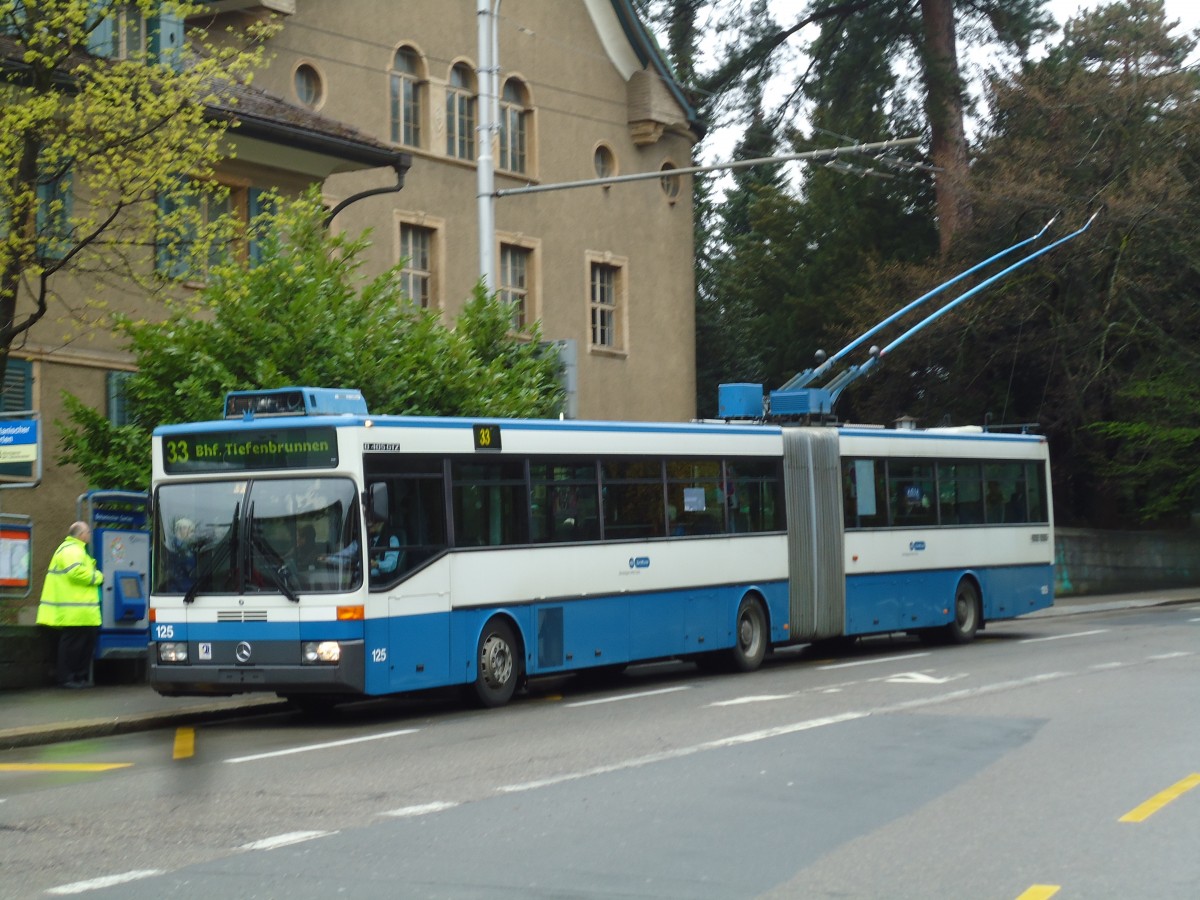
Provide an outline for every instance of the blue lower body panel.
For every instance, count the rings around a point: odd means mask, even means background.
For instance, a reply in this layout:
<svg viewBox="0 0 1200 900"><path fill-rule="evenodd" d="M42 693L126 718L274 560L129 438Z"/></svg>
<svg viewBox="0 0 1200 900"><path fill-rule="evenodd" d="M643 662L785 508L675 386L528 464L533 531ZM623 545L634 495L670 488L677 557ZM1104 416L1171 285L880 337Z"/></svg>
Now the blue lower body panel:
<svg viewBox="0 0 1200 900"><path fill-rule="evenodd" d="M853 576L847 578L846 608L846 635L857 635L937 627L948 624L953 618L955 593L961 578L973 579L980 589L984 621L1011 618L1051 606L1053 602L1053 565L1033 565L970 570L937 570Z"/></svg>

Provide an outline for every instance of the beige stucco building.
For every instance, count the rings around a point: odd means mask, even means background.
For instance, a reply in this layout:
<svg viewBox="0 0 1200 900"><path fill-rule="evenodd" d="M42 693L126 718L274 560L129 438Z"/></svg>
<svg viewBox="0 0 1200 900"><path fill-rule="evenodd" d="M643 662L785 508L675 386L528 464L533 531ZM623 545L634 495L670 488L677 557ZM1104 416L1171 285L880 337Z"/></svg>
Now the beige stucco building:
<svg viewBox="0 0 1200 900"><path fill-rule="evenodd" d="M336 229L373 228L372 265L382 268L409 257L415 290L424 302L454 316L481 275L477 170L483 147L476 129L483 121L479 23L476 0L297 0L272 6L294 10L269 46L275 58L255 85L411 151L413 164L402 192L361 200L334 219ZM525 318L541 320L545 338L576 342L579 417L683 420L694 414L693 233L690 181L680 177L497 198L493 246L498 286L523 304ZM493 152L496 190L563 183L689 166L697 133L691 112L623 0L504 0L495 19L501 121ZM372 171L330 177L324 188L331 203L389 182L388 172ZM612 309L596 308L610 298Z"/></svg>
<svg viewBox="0 0 1200 900"><path fill-rule="evenodd" d="M411 159L401 189L355 200L334 218L332 228L352 232L371 228L370 273L407 261L404 276L414 300L452 317L460 311L481 274L479 168L488 158L481 130L489 70L480 71L480 21L494 22L499 123L490 141L496 191L643 174L649 179L498 197L494 203L491 284L514 303L514 317L540 321L544 339L565 342L574 364L570 413L585 419L686 420L694 414L693 216L689 176L656 177L663 171L687 166L700 130L694 114L626 0L490 0L496 17L477 15L477 0L220 0L207 4L215 13L187 23L214 34L263 15L279 15L283 26L268 44L271 59L238 109L243 125L231 133L231 156L218 175L232 190L234 208L249 212L254 192L273 187L292 193L318 182L331 206L372 188L396 187L401 152ZM33 516L35 591L29 602L6 600L0 621L30 621L42 571L75 512L76 498L88 487L76 471L57 466L63 389L114 415L113 374L130 370L131 360L94 312L83 313L85 294L102 295L109 308L152 313L156 302L131 287L66 282L48 314L14 351L4 391L6 409L35 408L43 421L44 476L37 488L0 491L0 512Z"/></svg>

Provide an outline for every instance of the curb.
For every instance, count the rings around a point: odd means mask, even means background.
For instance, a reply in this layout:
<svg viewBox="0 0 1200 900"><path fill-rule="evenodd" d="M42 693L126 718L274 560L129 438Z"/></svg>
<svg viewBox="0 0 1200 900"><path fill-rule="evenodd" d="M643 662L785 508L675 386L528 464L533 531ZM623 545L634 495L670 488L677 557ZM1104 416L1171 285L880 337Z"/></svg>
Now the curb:
<svg viewBox="0 0 1200 900"><path fill-rule="evenodd" d="M237 706L223 705L197 706L182 710L166 710L159 712L133 714L122 716L90 719L36 726L29 726L0 730L0 751L82 739L135 733L163 727L215 722L288 710L292 708L287 702L272 696L247 701Z"/></svg>

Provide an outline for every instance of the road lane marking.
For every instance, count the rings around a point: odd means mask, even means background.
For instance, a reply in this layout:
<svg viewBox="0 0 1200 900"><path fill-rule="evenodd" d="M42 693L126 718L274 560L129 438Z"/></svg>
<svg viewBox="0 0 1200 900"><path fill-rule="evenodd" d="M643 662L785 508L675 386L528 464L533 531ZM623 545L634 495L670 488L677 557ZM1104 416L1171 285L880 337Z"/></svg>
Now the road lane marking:
<svg viewBox="0 0 1200 900"><path fill-rule="evenodd" d="M1039 885L1032 886L1020 895L1016 900L1047 900L1052 897L1060 891L1061 886L1055 885Z"/></svg>
<svg viewBox="0 0 1200 900"><path fill-rule="evenodd" d="M624 694L597 699L567 703L564 707L573 708L603 704L671 693L690 689L691 685L682 685L674 687Z"/></svg>
<svg viewBox="0 0 1200 900"><path fill-rule="evenodd" d="M1192 655L1191 652L1185 651L1176 651L1178 652L1173 652L1148 656L1147 659L1153 661L1159 661L1184 657Z"/></svg>
<svg viewBox="0 0 1200 900"><path fill-rule="evenodd" d="M746 696L723 701L718 701L708 704L708 707L722 707L764 702L770 702L791 699L800 695L797 693L791 693L787 694Z"/></svg>
<svg viewBox="0 0 1200 900"><path fill-rule="evenodd" d="M678 759L706 751L737 746L864 718L874 715L894 713L1010 690L1033 686L1071 676L1070 672L1053 672L972 688L963 689L933 696L894 703L886 706L797 722L678 748L528 782L500 786L495 789L500 793L517 793L649 765L660 762Z"/></svg>
<svg viewBox="0 0 1200 900"><path fill-rule="evenodd" d="M1194 773L1146 801L1121 817L1118 821L1123 822L1140 823L1182 795L1200 785L1200 774Z"/></svg>
<svg viewBox="0 0 1200 900"><path fill-rule="evenodd" d="M226 759L224 762L233 764L273 758L312 751L328 749L416 733L420 729L411 728L360 737L290 748L282 750Z"/></svg>
<svg viewBox="0 0 1200 900"><path fill-rule="evenodd" d="M909 684L923 684L940 685L969 676L964 674L942 677L938 677L919 672L906 672L884 677L882 680L888 683Z"/></svg>
<svg viewBox="0 0 1200 900"><path fill-rule="evenodd" d="M831 670L899 661L926 657L932 654L928 652L921 652L912 654L874 658L843 663L821 665L816 667L819 670Z"/></svg>
<svg viewBox="0 0 1200 900"><path fill-rule="evenodd" d="M854 712L805 721L674 749L569 773L528 782L497 787L499 793L518 793L623 770L646 766L654 763L678 759L708 750L720 749L829 725L866 717L870 712Z"/></svg>
<svg viewBox="0 0 1200 900"><path fill-rule="evenodd" d="M194 728L190 727L180 727L176 729L173 748L173 759L183 759L192 757L194 755L195 743L195 737Z"/></svg>
<svg viewBox="0 0 1200 900"><path fill-rule="evenodd" d="M242 845L237 849L245 851L270 850L303 842L330 835L336 834L336 831L299 831L279 835Z"/></svg>
<svg viewBox="0 0 1200 900"><path fill-rule="evenodd" d="M162 874L162 870L151 869L153 870L136 870L120 874L102 877L85 881L81 881L48 889L46 893L56 895L66 895L77 894L123 884L142 879L156 876Z"/></svg>
<svg viewBox="0 0 1200 900"><path fill-rule="evenodd" d="M430 803L405 807L381 813L380 815L403 818L416 817L446 810L456 807L461 804L451 801L436 801Z"/></svg>
<svg viewBox="0 0 1200 900"><path fill-rule="evenodd" d="M1096 635L1106 633L1109 629L1099 629L1088 631L1034 638L1029 638L1020 640L1017 642L1023 644L1050 641Z"/></svg>
<svg viewBox="0 0 1200 900"><path fill-rule="evenodd" d="M0 764L0 771L21 772L102 772L122 768L131 767L133 763L15 763L11 764Z"/></svg>

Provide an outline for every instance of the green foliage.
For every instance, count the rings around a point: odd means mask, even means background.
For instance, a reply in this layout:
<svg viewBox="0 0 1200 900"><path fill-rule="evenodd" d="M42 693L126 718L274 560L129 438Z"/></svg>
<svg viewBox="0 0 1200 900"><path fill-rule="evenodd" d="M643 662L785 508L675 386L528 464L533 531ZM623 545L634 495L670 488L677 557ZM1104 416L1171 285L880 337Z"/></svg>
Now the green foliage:
<svg viewBox="0 0 1200 900"><path fill-rule="evenodd" d="M949 275L1028 235L1057 213L1056 238L1080 226L1093 211L1101 213L1089 233L1022 269L895 352L870 384L855 388L854 401L872 417L889 418L905 412L930 425L949 415L957 422L981 422L989 412L997 420L1038 423L1049 438L1055 469L1055 499L1059 522L1126 528L1143 521L1180 521L1196 501L1194 484L1182 473L1195 462L1189 431L1200 421L1200 392L1196 388L1200 340L1200 234L1185 224L1200 217L1200 176L1195 149L1200 143L1200 76L1181 65L1195 49L1195 39L1169 30L1161 2L1131 0L1102 8L1069 22L1062 40L1043 60L991 81L991 117L972 170L977 221L945 266L889 274L912 297ZM855 313L866 323L880 310L864 296Z"/></svg>
<svg viewBox="0 0 1200 900"><path fill-rule="evenodd" d="M160 240L157 205L187 191L195 202L204 194L217 203L219 190L207 178L222 157L227 119L210 115L228 81L246 77L263 61L258 41L274 29L270 24L252 25L219 46L194 33L184 46L168 47L168 23L179 23L203 7L185 0L0 0L0 29L10 42L0 92L0 217L0 376L12 342L45 316L56 279L70 279L91 289L84 303L94 303L107 273L137 280L147 290L161 290L164 283L153 278L152 249ZM206 257L202 239L224 242L229 236L219 228L201 229L194 202L180 204L166 237L189 233L188 249ZM115 16L148 21L145 36L128 41L139 29L112 28ZM185 171L194 179L185 185L178 176ZM113 34L122 37L113 56Z"/></svg>
<svg viewBox="0 0 1200 900"><path fill-rule="evenodd" d="M360 388L372 413L513 417L557 415L562 403L557 356L540 343L536 326L513 334L510 307L478 286L452 329L442 323L436 312L415 307L400 291L399 266L365 282L358 271L366 237L330 236L322 225L324 212L315 193L295 203L279 202L255 224L263 246L258 263L230 262L212 268L207 285L187 304L177 307L164 322L120 320L117 325L137 360L138 370L127 382L127 402L135 424L118 430L96 415L84 415L78 402L70 404L71 422L63 426L61 463L78 465L93 486L113 487L107 479L120 476L125 487L149 485L149 433L157 424L219 418L226 391L302 385Z"/></svg>

